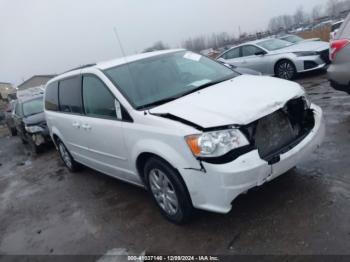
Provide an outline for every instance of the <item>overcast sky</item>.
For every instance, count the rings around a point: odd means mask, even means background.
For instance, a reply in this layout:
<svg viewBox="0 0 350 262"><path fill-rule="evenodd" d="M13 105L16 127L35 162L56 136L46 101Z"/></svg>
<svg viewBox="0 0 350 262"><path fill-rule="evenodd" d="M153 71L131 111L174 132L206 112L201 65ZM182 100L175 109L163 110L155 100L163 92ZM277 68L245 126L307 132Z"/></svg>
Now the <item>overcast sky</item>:
<svg viewBox="0 0 350 262"><path fill-rule="evenodd" d="M82 64L112 59L121 56L120 48L113 33L113 26L117 27L122 43L127 54L133 54L153 44L156 40L161 40L173 47L178 47L183 40L191 36L208 35L212 33L225 31L231 34L238 35L238 25L242 31L253 32L265 29L271 17L282 14L292 14L299 6L303 6L305 11L310 11L316 4L324 4L327 0L174 0L0 0L0 82L8 81L17 85L34 74L56 74Z"/></svg>

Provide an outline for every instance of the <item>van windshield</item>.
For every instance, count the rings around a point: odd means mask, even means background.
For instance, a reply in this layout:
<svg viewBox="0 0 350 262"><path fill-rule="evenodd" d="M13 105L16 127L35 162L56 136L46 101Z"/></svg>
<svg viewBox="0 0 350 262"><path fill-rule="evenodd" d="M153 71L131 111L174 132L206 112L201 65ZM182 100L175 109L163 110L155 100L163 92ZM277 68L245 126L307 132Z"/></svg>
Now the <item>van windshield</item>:
<svg viewBox="0 0 350 262"><path fill-rule="evenodd" d="M37 114L43 112L43 98L41 97L36 99L24 102L22 107L23 109L23 114L25 117Z"/></svg>
<svg viewBox="0 0 350 262"><path fill-rule="evenodd" d="M181 51L168 54L160 55L132 62L104 70L105 73L109 78L119 89L130 103L137 109L145 109L160 105L201 89L232 78L238 76L234 71L219 63L201 55L186 51Z"/></svg>

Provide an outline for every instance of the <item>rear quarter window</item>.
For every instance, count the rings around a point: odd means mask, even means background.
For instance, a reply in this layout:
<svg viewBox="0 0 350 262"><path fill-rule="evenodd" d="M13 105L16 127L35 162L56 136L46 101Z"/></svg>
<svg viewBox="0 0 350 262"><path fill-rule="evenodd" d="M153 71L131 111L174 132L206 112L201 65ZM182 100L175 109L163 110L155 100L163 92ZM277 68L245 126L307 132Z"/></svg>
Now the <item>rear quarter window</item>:
<svg viewBox="0 0 350 262"><path fill-rule="evenodd" d="M337 38L339 39L346 38L350 39L350 13L340 28L339 33L338 31Z"/></svg>
<svg viewBox="0 0 350 262"><path fill-rule="evenodd" d="M57 111L59 110L58 97L58 82L53 82L46 87L45 98L45 109L51 111Z"/></svg>
<svg viewBox="0 0 350 262"><path fill-rule="evenodd" d="M239 47L234 49L233 49L226 52L222 57L222 58L227 59L232 59L239 58L240 56L240 49Z"/></svg>
<svg viewBox="0 0 350 262"><path fill-rule="evenodd" d="M60 81L59 84L59 107L61 112L80 114L84 113L83 112L82 105L82 101L81 84L82 86L81 76L77 76L69 78Z"/></svg>

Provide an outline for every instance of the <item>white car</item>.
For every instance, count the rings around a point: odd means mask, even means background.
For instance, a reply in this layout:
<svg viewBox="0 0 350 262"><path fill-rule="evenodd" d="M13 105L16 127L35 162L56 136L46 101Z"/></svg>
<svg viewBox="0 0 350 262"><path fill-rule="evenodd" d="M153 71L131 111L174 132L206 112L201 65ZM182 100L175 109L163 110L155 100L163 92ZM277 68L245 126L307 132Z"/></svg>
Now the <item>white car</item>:
<svg viewBox="0 0 350 262"><path fill-rule="evenodd" d="M239 75L223 65L201 55L183 50L168 50L137 55L97 64L67 72L49 81L45 93L45 112L50 133L66 166L73 172L82 164L114 177L148 189L163 215L173 223L181 223L188 220L194 208L221 213L228 213L235 198L253 187L260 186L286 172L308 156L322 141L325 130L321 108L310 103L303 88L296 83L269 77Z"/></svg>
<svg viewBox="0 0 350 262"><path fill-rule="evenodd" d="M234 47L220 55L217 59L221 62L231 64L238 67L253 69L265 75L275 76L286 79L291 80L299 73L317 70L326 68L330 62L329 57L329 43L318 41L306 41L298 43L293 43L279 39L271 38L248 42L235 47Z"/></svg>

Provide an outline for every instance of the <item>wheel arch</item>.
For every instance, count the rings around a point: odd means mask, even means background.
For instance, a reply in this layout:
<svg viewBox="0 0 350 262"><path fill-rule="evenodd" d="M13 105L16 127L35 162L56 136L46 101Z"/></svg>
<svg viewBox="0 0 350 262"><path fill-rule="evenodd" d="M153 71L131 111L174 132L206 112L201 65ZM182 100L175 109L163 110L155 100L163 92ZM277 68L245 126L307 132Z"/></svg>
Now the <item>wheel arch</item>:
<svg viewBox="0 0 350 262"><path fill-rule="evenodd" d="M168 161L164 158L154 153L148 152L144 152L140 153L136 160L136 166L138 174L146 189L148 190L148 188L146 178L144 172L143 172L145 165L150 158L155 158L160 160L166 163L167 164L174 170L185 189L186 193L189 198L192 205L193 207L193 202L186 183L179 171L176 167L175 167Z"/></svg>
<svg viewBox="0 0 350 262"><path fill-rule="evenodd" d="M61 134L57 128L53 127L52 128L51 133L51 137L56 147L57 147L57 143L59 139L61 141L66 145L64 140Z"/></svg>
<svg viewBox="0 0 350 262"><path fill-rule="evenodd" d="M148 151L144 151L146 152L142 152L137 156L136 161L136 167L138 174L140 177L143 183L146 185L145 175L143 170L147 161L151 158L156 158L162 161L163 161L173 168L178 174L182 181L183 179L181 175L178 170L171 161L167 160L165 157L160 155L160 154Z"/></svg>

